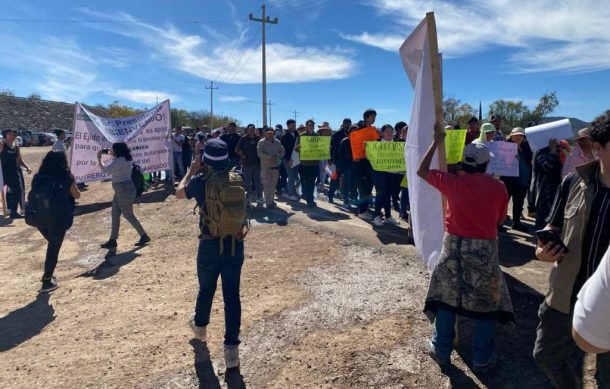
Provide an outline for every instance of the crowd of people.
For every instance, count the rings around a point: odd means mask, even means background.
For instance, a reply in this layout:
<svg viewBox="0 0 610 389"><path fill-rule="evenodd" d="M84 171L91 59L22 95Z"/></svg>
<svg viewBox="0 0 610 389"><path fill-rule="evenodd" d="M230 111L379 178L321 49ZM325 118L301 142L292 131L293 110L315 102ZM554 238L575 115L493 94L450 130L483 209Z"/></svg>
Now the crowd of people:
<svg viewBox="0 0 610 389"><path fill-rule="evenodd" d="M434 140L419 166L417 174L447 198L445 233L438 263L432 274L424 310L435 326L428 354L442 366L450 363L457 314L475 320L473 370L484 374L493 368L497 359L494 341L497 322L508 324L514 322L512 302L499 262L498 233L503 233L511 197L513 201L511 227L519 232L532 232L522 223L524 203L527 197L529 216L535 216L537 243L535 254L539 260L552 263L549 291L539 310L540 320L533 357L557 388L577 388L580 384L569 360L576 345L587 351L597 353L597 377L600 387L610 387L610 327L605 323L610 311L610 113L606 112L570 140L551 139L545 147L532 152L523 129L518 127L505 136L500 115L491 115L490 122L480 124L476 117L469 119L462 161L445 172L429 168L438 146L453 127L434 127ZM239 333L241 318L239 287L244 254L243 240L248 230L246 207L252 204L270 209L276 208L276 197L293 203L303 199L309 207L317 207L316 191L326 191L329 204L341 197L343 208L378 227L399 222L391 216L393 208L401 218L408 219L410 204L403 172L375 171L365 153L353 149L363 133L372 134L371 142L406 142L409 127L403 122L383 125L379 130L374 126L377 113L368 108L356 125L347 117L335 133L326 122L317 127L313 119L298 127L292 118L283 126L257 128L249 123L239 135L235 122L220 130L203 129L187 135L177 126L169 137L174 168L167 176L177 178L176 198L195 199L201 211L197 270L200 288L190 325L196 337L205 341L217 279L221 277L225 308L225 360L228 369L239 366ZM72 226L74 203L80 195L67 164L65 149L58 143L45 158L33 180L31 193L43 193L42 187L53 187L62 215L51 224L38 226L48 245L41 291L51 291L58 286L53 274L65 232ZM111 149L98 152L98 164L112 176L113 197L111 238L101 247L116 248L122 214L141 236L136 245L144 245L151 241L131 209L136 196L132 175L133 164L129 148L125 143L114 143ZM22 167L31 172L14 143L15 133L5 130L0 152L11 218L20 218L24 192ZM486 173L490 158L489 143L506 141L518 144L519 173L517 177L496 177ZM303 160L299 158L306 137L330 136L328 160ZM111 162L102 162L103 153L111 155Z"/></svg>

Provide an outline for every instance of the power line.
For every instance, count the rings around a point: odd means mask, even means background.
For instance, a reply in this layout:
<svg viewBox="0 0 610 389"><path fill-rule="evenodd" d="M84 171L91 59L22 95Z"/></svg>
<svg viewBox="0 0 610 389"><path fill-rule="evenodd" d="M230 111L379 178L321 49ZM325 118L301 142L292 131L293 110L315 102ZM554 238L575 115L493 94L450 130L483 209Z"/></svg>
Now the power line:
<svg viewBox="0 0 610 389"><path fill-rule="evenodd" d="M295 13L299 13L305 11L306 11L329 4L329 3L334 0L313 0L308 4L304 6L300 6L295 8L279 14L278 16L282 16Z"/></svg>
<svg viewBox="0 0 610 389"><path fill-rule="evenodd" d="M244 23L249 21L247 20L179 20L175 21L167 20L137 20L127 19L123 20L101 19L97 20L93 19L0 19L0 23L4 22L9 23L163 23L167 22L175 24L213 24L236 23Z"/></svg>
<svg viewBox="0 0 610 389"><path fill-rule="evenodd" d="M243 62L237 71L230 76L225 78L223 82L227 83L235 79L241 71L252 55L254 51L251 51L255 42L258 38L258 34L262 32L262 27L260 27L256 34L251 39L246 46L247 48L242 53L242 54L233 67L233 69L237 69L241 61L247 53L250 53L249 57Z"/></svg>
<svg viewBox="0 0 610 389"><path fill-rule="evenodd" d="M245 21L242 26L241 30L233 45L232 49L226 59L221 69L215 78L215 80L218 80L223 73L231 58L238 44L241 40L245 31L247 23Z"/></svg>

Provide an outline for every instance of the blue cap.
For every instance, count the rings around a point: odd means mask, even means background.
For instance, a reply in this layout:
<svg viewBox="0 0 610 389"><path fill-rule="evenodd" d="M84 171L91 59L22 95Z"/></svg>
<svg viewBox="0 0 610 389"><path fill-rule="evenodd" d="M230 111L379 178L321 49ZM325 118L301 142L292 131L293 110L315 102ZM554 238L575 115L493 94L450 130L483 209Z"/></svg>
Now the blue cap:
<svg viewBox="0 0 610 389"><path fill-rule="evenodd" d="M227 144L223 141L219 139L212 139L207 142L204 147L203 156L203 163L211 167L216 170L223 170L229 168L229 162L228 149Z"/></svg>

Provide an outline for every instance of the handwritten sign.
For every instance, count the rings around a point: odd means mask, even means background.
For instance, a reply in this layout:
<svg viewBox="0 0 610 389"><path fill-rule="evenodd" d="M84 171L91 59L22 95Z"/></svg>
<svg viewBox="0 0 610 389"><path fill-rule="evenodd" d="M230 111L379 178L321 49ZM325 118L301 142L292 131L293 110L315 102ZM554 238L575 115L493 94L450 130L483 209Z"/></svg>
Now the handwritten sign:
<svg viewBox="0 0 610 389"><path fill-rule="evenodd" d="M458 130L449 130L445 131L445 146L446 160L447 164L456 164L462 161L463 150L464 148L467 129L460 129Z"/></svg>
<svg viewBox="0 0 610 389"><path fill-rule="evenodd" d="M300 152L300 161L322 160L326 160L330 159L330 145L331 137L327 136L300 136L300 143L301 147Z"/></svg>
<svg viewBox="0 0 610 389"><path fill-rule="evenodd" d="M371 141L375 141L379 139L379 134L375 127L369 127L358 130L352 131L349 136L352 153L352 157L354 161L358 161L365 158L365 142Z"/></svg>
<svg viewBox="0 0 610 389"><path fill-rule="evenodd" d="M375 171L392 172L405 172L406 168L405 163L404 152L405 142L392 142L370 141L365 143L366 156Z"/></svg>
<svg viewBox="0 0 610 389"><path fill-rule="evenodd" d="M495 174L499 176L514 177L519 177L518 145L516 143L499 141L495 142L491 142L486 145L490 148L491 159L487 171L488 174Z"/></svg>

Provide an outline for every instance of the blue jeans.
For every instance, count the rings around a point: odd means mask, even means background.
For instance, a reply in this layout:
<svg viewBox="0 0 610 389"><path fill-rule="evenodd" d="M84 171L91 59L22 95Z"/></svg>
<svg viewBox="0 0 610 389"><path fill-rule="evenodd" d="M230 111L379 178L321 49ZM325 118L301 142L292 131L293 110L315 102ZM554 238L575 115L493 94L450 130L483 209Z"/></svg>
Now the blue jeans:
<svg viewBox="0 0 610 389"><path fill-rule="evenodd" d="M376 188L375 205L374 216L381 216L381 211L383 210L386 218L391 217L391 180L395 177L392 177L391 173L374 171L372 173L373 182Z"/></svg>
<svg viewBox="0 0 610 389"><path fill-rule="evenodd" d="M410 205L408 188L402 188L401 186L400 205L400 216L406 219L407 215L407 214L410 210Z"/></svg>
<svg viewBox="0 0 610 389"><path fill-rule="evenodd" d="M438 309L436 313L435 324L435 328L432 343L438 356L443 359L449 360L453 347L453 340L455 336L455 329L456 315L449 311ZM496 320L483 320L475 319L475 327L473 332L472 347L474 354L474 363L484 365L490 361L495 349L494 338L496 327Z"/></svg>
<svg viewBox="0 0 610 389"><path fill-rule="evenodd" d="M228 346L240 345L239 336L241 321L240 282L241 269L244 259L244 241L235 240L235 255L231 256L232 238L226 237L223 243L223 253L220 255L220 243L219 239L205 240L200 240L197 258L197 272L200 290L197 296L194 321L197 326L205 326L209 325L212 304L217 285L218 276L221 276L225 318L225 339L224 344Z"/></svg>
<svg viewBox="0 0 610 389"><path fill-rule="evenodd" d="M341 194L343 195L344 203L349 203L350 199L354 200L358 197L355 189L352 184L352 178L351 169L337 166L337 178L330 182L328 195L329 199L334 197L336 191L340 185Z"/></svg>
<svg viewBox="0 0 610 389"><path fill-rule="evenodd" d="M175 179L180 180L185 174L182 152L173 152L173 157L174 173Z"/></svg>
<svg viewBox="0 0 610 389"><path fill-rule="evenodd" d="M283 162L285 169L287 173L287 192L289 196L296 196L296 189L295 191L297 176L298 176L299 166L293 167L289 167L288 164L288 160L284 159Z"/></svg>

